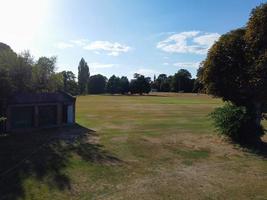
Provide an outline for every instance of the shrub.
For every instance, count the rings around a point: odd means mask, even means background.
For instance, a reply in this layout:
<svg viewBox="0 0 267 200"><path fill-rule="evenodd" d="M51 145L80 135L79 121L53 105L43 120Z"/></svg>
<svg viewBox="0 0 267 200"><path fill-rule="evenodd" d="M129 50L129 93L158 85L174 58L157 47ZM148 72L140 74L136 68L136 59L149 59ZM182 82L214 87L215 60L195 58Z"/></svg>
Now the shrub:
<svg viewBox="0 0 267 200"><path fill-rule="evenodd" d="M210 114L212 119L213 119L214 125L219 133L231 139L232 141L242 143L254 143L255 138L259 138L264 134L264 130L262 126L261 125L259 126L255 125L254 118L250 112L246 109L246 107L241 106L239 107L229 103L228 103L223 106L224 107L216 108L215 111Z"/></svg>

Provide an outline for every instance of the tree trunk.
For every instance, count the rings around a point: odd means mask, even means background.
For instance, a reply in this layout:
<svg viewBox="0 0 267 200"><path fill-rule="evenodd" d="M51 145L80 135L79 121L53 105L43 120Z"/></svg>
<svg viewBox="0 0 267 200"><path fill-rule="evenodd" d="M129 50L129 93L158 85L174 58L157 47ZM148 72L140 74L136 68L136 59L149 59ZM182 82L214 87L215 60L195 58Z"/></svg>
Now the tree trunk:
<svg viewBox="0 0 267 200"><path fill-rule="evenodd" d="M261 104L257 102L254 104L255 108L255 122L257 126L260 126L261 124L262 117Z"/></svg>
<svg viewBox="0 0 267 200"><path fill-rule="evenodd" d="M247 113L251 119L251 120L250 124L247 125L246 135L244 139L245 139L247 143L255 144L260 142L261 141L261 137L263 134L263 130L261 125L262 115L262 106L260 102L256 102L256 100L248 109L248 113Z"/></svg>

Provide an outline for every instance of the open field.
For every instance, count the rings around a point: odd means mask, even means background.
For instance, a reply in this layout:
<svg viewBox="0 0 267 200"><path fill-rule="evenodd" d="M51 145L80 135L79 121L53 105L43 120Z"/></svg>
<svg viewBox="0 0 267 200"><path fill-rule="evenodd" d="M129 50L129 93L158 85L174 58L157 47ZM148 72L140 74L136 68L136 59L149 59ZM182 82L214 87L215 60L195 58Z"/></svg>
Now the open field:
<svg viewBox="0 0 267 200"><path fill-rule="evenodd" d="M208 115L215 108L223 103L219 100L205 95L185 94L162 94L147 96L82 96L77 99L76 119L79 126L70 128L35 134L30 141L21 136L17 140L17 149L7 148L11 138L0 138L1 145L0 174L0 199L115 199L212 199L267 199L267 162L266 157L247 152L224 141L215 133ZM77 135L77 141L73 142ZM12 168L5 174L6 170Z"/></svg>

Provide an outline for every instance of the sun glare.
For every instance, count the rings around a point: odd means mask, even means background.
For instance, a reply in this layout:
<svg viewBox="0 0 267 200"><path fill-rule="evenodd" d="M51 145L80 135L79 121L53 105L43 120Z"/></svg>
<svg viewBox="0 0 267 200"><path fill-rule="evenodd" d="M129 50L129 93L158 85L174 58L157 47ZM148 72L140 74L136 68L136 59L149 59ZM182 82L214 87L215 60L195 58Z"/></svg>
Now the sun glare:
<svg viewBox="0 0 267 200"><path fill-rule="evenodd" d="M0 14L0 25L1 29L0 36L0 41L8 44L17 51L21 51L26 48L30 48L31 45L42 29L41 27L45 24L46 17L49 13L49 9L50 1L48 0L0 0L1 11Z"/></svg>

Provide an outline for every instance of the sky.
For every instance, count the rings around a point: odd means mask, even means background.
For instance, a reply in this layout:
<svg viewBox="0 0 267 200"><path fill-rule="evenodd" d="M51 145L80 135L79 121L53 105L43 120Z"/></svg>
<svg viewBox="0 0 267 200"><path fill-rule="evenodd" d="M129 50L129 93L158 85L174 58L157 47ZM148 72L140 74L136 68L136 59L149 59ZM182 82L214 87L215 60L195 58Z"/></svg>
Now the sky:
<svg viewBox="0 0 267 200"><path fill-rule="evenodd" d="M7 44L18 53L28 49L36 60L41 56L57 56L57 71L69 70L77 74L77 70L80 59L83 57L89 65L91 75L100 73L108 77L112 75L133 77L134 72L152 77L164 73L170 76L182 68L189 70L193 77L195 77L199 63L205 59L208 50L221 35L233 29L245 26L252 9L261 3L267 2L262 0L159 0L40 0L0 0L1 11L0 16L0 41Z"/></svg>

